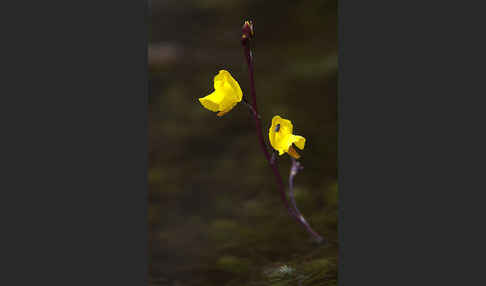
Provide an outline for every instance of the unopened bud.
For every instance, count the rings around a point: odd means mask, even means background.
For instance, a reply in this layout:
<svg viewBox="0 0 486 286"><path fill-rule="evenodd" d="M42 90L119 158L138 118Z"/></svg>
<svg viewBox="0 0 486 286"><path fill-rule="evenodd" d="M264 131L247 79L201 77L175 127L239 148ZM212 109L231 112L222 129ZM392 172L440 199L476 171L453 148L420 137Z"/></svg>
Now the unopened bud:
<svg viewBox="0 0 486 286"><path fill-rule="evenodd" d="M253 24L251 21L247 20L244 24L242 28L242 40L249 38L251 38L250 39L254 37L254 31Z"/></svg>

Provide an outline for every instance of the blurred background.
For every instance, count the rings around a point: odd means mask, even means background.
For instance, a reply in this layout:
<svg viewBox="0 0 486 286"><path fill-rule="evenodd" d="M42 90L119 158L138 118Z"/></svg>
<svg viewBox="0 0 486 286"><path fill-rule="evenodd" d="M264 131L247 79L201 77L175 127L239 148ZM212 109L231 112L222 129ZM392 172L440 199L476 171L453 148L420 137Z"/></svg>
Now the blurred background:
<svg viewBox="0 0 486 286"><path fill-rule="evenodd" d="M152 0L150 4L149 33L149 78L150 84L149 107L149 282L153 285L336 285L338 244L337 239L337 68L337 0L310 1L202 0ZM288 215L280 197L275 180L258 144L253 120L246 106L241 103L221 118L201 106L197 99L213 92L213 78L221 68L229 70L241 86L244 96L249 96L248 73L240 43L241 27L246 19L253 19L255 30L254 49L256 91L265 137L274 114L292 120L295 134L305 136L307 141L300 160L305 168L295 179L295 193L298 206L313 228L328 240L326 245L314 244L309 234ZM278 159L281 174L287 184L291 161L286 154Z"/></svg>

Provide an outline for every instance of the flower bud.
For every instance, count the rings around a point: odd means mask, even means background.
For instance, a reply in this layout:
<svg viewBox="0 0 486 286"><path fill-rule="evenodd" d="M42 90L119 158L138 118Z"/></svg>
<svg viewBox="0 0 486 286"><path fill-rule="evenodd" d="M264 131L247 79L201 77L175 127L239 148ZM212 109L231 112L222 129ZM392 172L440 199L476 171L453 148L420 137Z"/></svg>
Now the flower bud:
<svg viewBox="0 0 486 286"><path fill-rule="evenodd" d="M254 37L254 31L253 24L252 22L247 20L244 24L242 28L242 41L247 41L245 40L250 39Z"/></svg>

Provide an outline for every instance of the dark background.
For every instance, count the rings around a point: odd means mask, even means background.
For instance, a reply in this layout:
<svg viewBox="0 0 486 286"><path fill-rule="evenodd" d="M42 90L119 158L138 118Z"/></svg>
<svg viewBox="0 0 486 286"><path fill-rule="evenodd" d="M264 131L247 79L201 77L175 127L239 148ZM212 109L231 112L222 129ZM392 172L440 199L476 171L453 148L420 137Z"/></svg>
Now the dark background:
<svg viewBox="0 0 486 286"><path fill-rule="evenodd" d="M149 38L149 210L149 234L150 284L155 285L298 285L335 285L337 274L337 72L337 1L195 1L179 0L175 1L152 1ZM197 99L213 91L213 76L221 69L229 70L241 86L244 96L249 96L248 72L240 43L241 27L245 19L254 20L256 37L254 42L255 74L257 99L266 138L272 117L277 114L293 121L294 133L307 138L301 161L305 168L296 178L296 199L301 211L313 228L329 241L326 245L313 245L308 233L288 215L279 195L275 180L258 144L253 121L246 106L240 103L231 112L220 118L202 107ZM279 157L280 170L286 183L290 166L289 155Z"/></svg>

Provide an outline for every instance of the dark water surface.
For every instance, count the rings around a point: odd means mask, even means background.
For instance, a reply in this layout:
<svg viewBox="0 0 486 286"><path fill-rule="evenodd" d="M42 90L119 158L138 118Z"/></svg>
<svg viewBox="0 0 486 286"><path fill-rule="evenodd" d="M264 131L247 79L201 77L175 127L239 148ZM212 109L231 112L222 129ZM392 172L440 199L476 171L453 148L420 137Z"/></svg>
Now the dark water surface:
<svg viewBox="0 0 486 286"><path fill-rule="evenodd" d="M151 3L149 62L150 74L149 123L149 199L150 277L151 285L336 285L337 234L337 1L214 1L160 0ZM245 96L249 94L248 75L239 39L241 26L247 17L254 19L256 35L254 51L256 91L265 137L274 114L293 120L294 133L306 137L307 141L300 160L306 169L296 177L296 199L301 211L316 231L330 241L325 245L315 245L306 231L288 215L280 197L274 177L258 145L254 124L247 108L241 102L231 112L220 118L200 105L197 99L213 91L212 79L219 69L228 69L238 81ZM279 158L280 172L287 183L291 159L286 155Z"/></svg>

